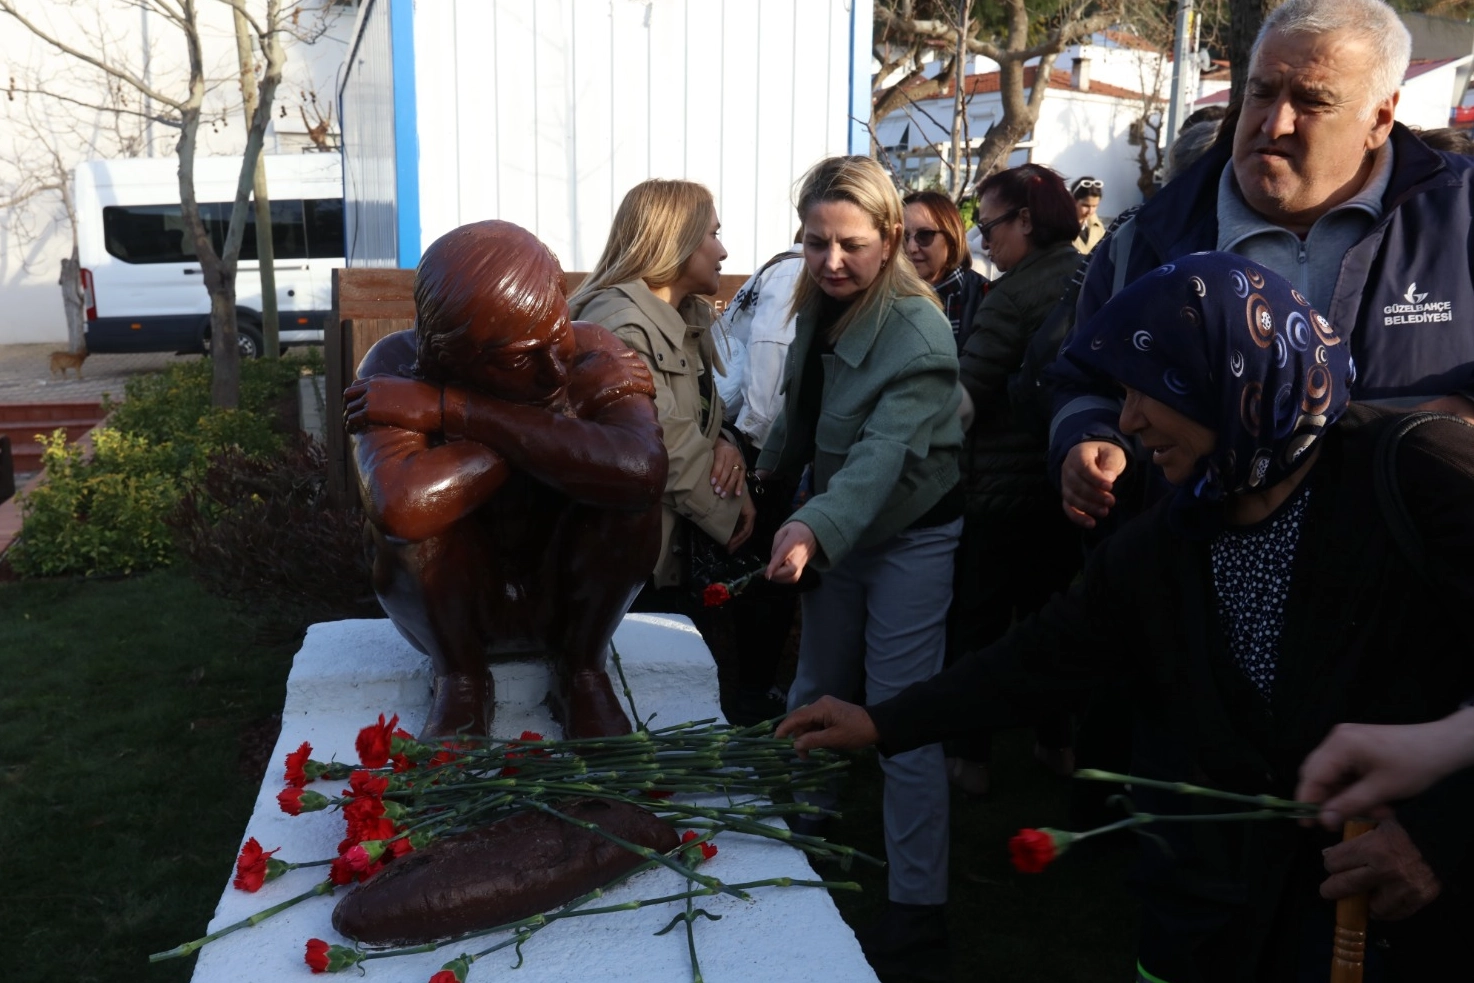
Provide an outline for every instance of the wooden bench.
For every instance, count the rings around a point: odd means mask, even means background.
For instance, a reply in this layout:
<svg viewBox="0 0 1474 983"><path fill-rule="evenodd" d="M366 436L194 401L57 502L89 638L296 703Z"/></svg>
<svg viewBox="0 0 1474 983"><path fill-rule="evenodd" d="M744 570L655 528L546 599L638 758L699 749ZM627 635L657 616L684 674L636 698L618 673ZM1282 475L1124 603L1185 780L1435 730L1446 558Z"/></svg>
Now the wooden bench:
<svg viewBox="0 0 1474 983"><path fill-rule="evenodd" d="M325 434L328 459L329 496L336 505L351 501L357 487L349 454L349 444L343 425L343 391L356 377L356 368L372 344L389 334L414 327L415 312L412 293L415 273L414 269L342 268L333 270L332 300L333 314L325 332L326 391L325 404ZM720 291L711 298L719 311L723 309L748 276L722 274ZM578 272L566 274L567 287L572 292L587 274Z"/></svg>

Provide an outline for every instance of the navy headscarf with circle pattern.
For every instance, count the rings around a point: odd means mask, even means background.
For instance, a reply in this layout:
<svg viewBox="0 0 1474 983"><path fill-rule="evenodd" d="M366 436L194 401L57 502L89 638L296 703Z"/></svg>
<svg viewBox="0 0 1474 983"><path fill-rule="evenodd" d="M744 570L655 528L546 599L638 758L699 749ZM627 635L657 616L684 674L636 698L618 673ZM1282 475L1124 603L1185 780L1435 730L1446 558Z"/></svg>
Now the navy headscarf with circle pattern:
<svg viewBox="0 0 1474 983"><path fill-rule="evenodd" d="M1216 448L1199 462L1196 474L1177 491L1177 506L1216 504L1225 495L1260 490L1277 484L1304 462L1308 450L1346 409L1355 372L1348 344L1287 280L1261 265L1227 252L1205 252L1187 255L1132 282L1095 314L1069 346L1069 357L1171 407L1217 433Z"/></svg>

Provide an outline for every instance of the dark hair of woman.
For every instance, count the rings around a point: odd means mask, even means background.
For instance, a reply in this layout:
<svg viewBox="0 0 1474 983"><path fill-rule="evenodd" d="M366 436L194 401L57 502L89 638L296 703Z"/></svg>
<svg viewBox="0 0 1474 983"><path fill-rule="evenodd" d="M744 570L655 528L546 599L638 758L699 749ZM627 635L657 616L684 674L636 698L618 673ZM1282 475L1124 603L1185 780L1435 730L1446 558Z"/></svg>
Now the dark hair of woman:
<svg viewBox="0 0 1474 983"><path fill-rule="evenodd" d="M971 268L971 254L966 242L965 228L958 206L947 196L937 191L920 191L906 195L903 199L903 206L918 204L926 208L931 215L937 229L947 244L945 269L949 271L959 266Z"/></svg>
<svg viewBox="0 0 1474 983"><path fill-rule="evenodd" d="M1080 224L1074 199L1057 173L1038 164L1026 164L996 173L985 179L978 187L979 198L990 194L1009 208L1029 208L1032 231L1029 237L1034 246L1040 248L1073 239L1080 234Z"/></svg>

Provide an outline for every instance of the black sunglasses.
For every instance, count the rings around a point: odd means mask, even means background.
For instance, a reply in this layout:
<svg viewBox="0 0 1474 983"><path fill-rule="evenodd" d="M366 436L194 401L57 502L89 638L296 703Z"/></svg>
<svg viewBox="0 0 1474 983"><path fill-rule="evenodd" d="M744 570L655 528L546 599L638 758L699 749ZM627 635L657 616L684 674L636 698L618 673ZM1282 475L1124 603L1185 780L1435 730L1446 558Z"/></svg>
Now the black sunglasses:
<svg viewBox="0 0 1474 983"><path fill-rule="evenodd" d="M914 232L906 232L903 237L907 243L913 239L921 249L929 248L939 233L938 229L919 229Z"/></svg>
<svg viewBox="0 0 1474 983"><path fill-rule="evenodd" d="M985 223L979 223L977 227L982 240L985 244L989 242L991 233L996 226L1014 219L1023 211L1022 206L1010 210L997 218Z"/></svg>

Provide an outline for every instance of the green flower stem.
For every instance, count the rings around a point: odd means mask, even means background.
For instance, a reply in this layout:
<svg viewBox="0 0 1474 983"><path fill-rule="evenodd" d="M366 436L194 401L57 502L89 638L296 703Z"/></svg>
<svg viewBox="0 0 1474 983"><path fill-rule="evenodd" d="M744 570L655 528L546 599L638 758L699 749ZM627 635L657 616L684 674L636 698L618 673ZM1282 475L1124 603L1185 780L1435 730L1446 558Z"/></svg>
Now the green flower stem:
<svg viewBox="0 0 1474 983"><path fill-rule="evenodd" d="M634 721L636 731L643 732L647 730L647 721L641 718L637 710L631 688L625 675L619 653L611 638L610 645L611 657L621 684L624 696L628 704L632 720Z"/></svg>
<svg viewBox="0 0 1474 983"><path fill-rule="evenodd" d="M685 929L692 970L692 983L705 983L701 972L694 937L694 927L693 898L688 897L685 902ZM687 885L689 889L692 882L688 881Z"/></svg>
<svg viewBox="0 0 1474 983"><path fill-rule="evenodd" d="M150 954L148 962L152 963L189 955L211 942L239 930L251 927L303 901L319 896L333 894L334 886L331 881L323 881L310 890L250 916L243 920L232 924L193 941L186 943L164 952Z"/></svg>
<svg viewBox="0 0 1474 983"><path fill-rule="evenodd" d="M1318 806L1268 795L1249 795L1227 792L1185 783L1149 779L1092 769L1081 769L1074 772L1074 777L1089 780L1131 785L1259 806L1266 809L1314 815L1318 814Z"/></svg>
<svg viewBox="0 0 1474 983"><path fill-rule="evenodd" d="M569 902L554 912L536 914L519 920L461 935L451 939L416 946L372 951L364 958L381 958L426 952L448 947L460 946L472 939L509 931L515 935L469 956L474 960L525 941L537 932L557 921L570 918L630 911L692 898L707 897L720 893L717 889L705 887L692 888L686 891L654 898L640 899L594 908L581 907L604 896L612 888L637 874L654 868L655 862L646 862L597 889ZM863 888L856 882L817 881L780 877L741 883L731 887L745 890L766 887L805 887L859 892Z"/></svg>

